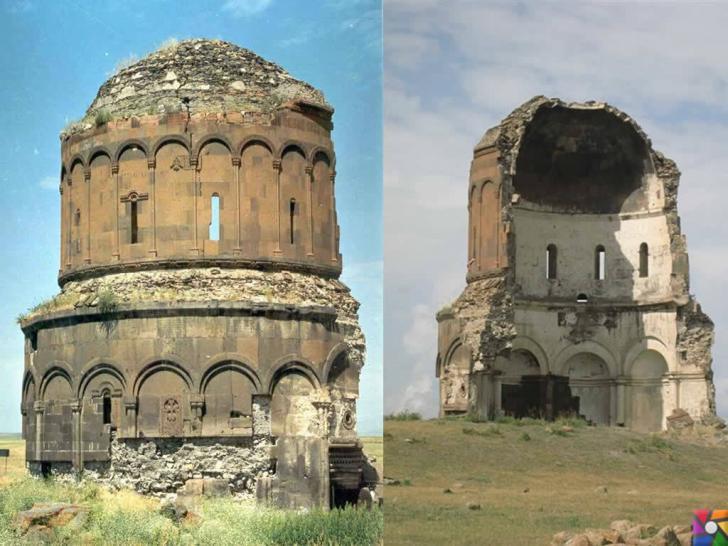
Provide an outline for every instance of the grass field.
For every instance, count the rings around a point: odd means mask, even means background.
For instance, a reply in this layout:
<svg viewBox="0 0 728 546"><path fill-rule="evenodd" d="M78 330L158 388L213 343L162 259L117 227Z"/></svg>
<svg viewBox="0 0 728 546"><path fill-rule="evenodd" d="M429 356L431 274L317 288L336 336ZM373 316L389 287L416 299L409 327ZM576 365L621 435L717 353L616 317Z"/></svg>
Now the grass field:
<svg viewBox="0 0 728 546"><path fill-rule="evenodd" d="M4 458L0 458L0 487L7 485L8 483L21 477L25 474L25 444L20 435L4 434L0 434L0 449L10 449L10 456L5 462Z"/></svg>
<svg viewBox="0 0 728 546"><path fill-rule="evenodd" d="M0 545L25 544L15 533L12 522L16 512L30 508L36 502L58 501L77 503L90 507L90 516L81 529L71 532L59 527L53 543L71 545L189 545L208 544L218 546L306 545L319 546L381 544L383 529L382 511L345 510L297 512L261 508L252 501L243 502L224 499L209 499L202 503L202 519L177 521L169 515L160 513L158 500L127 491L112 492L88 482L78 486L61 484L27 477L24 466L24 442L16 436L0 435L0 448L10 448L7 473L4 469L4 461L0 458ZM381 461L383 454L381 437L362 438L367 453Z"/></svg>
<svg viewBox="0 0 728 546"><path fill-rule="evenodd" d="M689 524L694 509L706 507L717 508L728 506L723 468L728 460L728 447L710 447L635 433L623 429L574 426L572 432L564 432L561 425L551 425L541 422L473 423L462 420L403 421L385 420L384 447L389 461L384 475L401 483L385 487L385 545L547 545L555 532L607 526L612 520L627 519L656 525ZM478 510L468 509L468 502L480 505Z"/></svg>

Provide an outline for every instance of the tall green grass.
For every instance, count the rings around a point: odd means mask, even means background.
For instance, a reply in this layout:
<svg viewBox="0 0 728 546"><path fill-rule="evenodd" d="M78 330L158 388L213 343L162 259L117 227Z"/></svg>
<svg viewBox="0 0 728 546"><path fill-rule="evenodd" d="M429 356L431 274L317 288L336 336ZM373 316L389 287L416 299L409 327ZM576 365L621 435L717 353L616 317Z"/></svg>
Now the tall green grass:
<svg viewBox="0 0 728 546"><path fill-rule="evenodd" d="M103 492L95 485L74 486L27 478L0 489L0 545L27 544L25 540L16 534L12 523L16 513L30 508L34 503L53 501L77 503L89 507L89 517L80 529L58 528L53 539L54 544L115 545L137 545L152 546L161 545L268 546L288 545L309 546L351 546L380 544L383 536L383 516L379 508L370 511L351 508L336 510L287 511L257 506L251 501L235 501L231 499L208 499L203 504L201 521L179 523L150 508L151 503L146 500L136 503L110 502L108 493Z"/></svg>

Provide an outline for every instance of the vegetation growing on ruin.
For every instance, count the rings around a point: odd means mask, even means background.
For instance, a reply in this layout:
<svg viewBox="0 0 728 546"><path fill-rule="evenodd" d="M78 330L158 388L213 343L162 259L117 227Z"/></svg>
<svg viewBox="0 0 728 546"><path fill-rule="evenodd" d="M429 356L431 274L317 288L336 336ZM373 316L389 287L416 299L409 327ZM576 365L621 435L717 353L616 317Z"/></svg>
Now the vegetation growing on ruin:
<svg viewBox="0 0 728 546"><path fill-rule="evenodd" d="M16 438L0 438L0 447L12 450L7 473L0 475L0 544L25 544L14 528L13 521L17 512L28 509L35 503L53 501L82 504L90 508L89 517L80 529L56 527L53 544L115 545L182 545L205 544L250 546L283 545L373 545L381 543L383 531L383 514L377 509L370 511L350 508L345 510L298 512L259 507L252 501L237 501L230 499L209 499L203 502L202 518L177 521L159 511L159 501L128 491L111 492L92 483L85 482L78 486L31 478L25 475L23 454L24 442Z"/></svg>
<svg viewBox="0 0 728 546"><path fill-rule="evenodd" d="M112 120L113 118L112 114L108 110L104 109L101 109L96 112L94 120L96 127L100 127Z"/></svg>
<svg viewBox="0 0 728 546"><path fill-rule="evenodd" d="M616 427L590 427L582 421L567 419L551 423L535 419L500 418L497 423L475 423L462 417L422 421L392 420L385 421L385 448L387 455L385 490L386 544L410 545L431 544L461 545L486 543L490 545L548 544L555 533L567 530L578 533L587 528L607 528L613 520L627 519L656 525L689 525L694 508L721 506L725 503L725 486L719 472L728 456L726 434L708 426L684 435L647 435ZM402 488L405 479L411 484Z"/></svg>
<svg viewBox="0 0 728 546"><path fill-rule="evenodd" d="M42 300L28 309L26 313L21 314L17 316L16 321L19 324L36 314L51 312L72 306L75 296L71 294L62 293L53 297Z"/></svg>
<svg viewBox="0 0 728 546"><path fill-rule="evenodd" d="M119 304L116 295L110 290L106 289L99 292L98 297L98 303L97 303L99 311L103 313L107 313L112 312L117 309Z"/></svg>

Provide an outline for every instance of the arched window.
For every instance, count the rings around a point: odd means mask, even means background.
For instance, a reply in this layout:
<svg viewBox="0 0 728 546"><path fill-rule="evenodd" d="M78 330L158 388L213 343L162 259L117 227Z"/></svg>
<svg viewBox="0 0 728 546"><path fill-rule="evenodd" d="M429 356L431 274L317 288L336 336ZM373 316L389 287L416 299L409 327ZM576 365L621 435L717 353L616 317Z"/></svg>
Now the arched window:
<svg viewBox="0 0 728 546"><path fill-rule="evenodd" d="M546 251L546 279L557 279L557 247L553 244L548 244Z"/></svg>
<svg viewBox="0 0 728 546"><path fill-rule="evenodd" d="M604 246L598 245L595 251L595 280L604 280L606 275L606 254Z"/></svg>
<svg viewBox="0 0 728 546"><path fill-rule="evenodd" d="M639 256L639 277L648 277L649 273L649 251L647 243L643 243L640 245Z"/></svg>
<svg viewBox="0 0 728 546"><path fill-rule="evenodd" d="M219 241L220 231L220 198L218 194L214 193L211 198L211 219L208 230L208 239L212 241Z"/></svg>
<svg viewBox="0 0 728 546"><path fill-rule="evenodd" d="M294 231L295 227L294 222L294 218L296 210L296 202L294 198L290 200L289 208L290 230L290 244L294 244Z"/></svg>
<svg viewBox="0 0 728 546"><path fill-rule="evenodd" d="M79 226L80 224L81 213L80 209L76 209L75 213L74 214L74 224L75 226Z"/></svg>
<svg viewBox="0 0 728 546"><path fill-rule="evenodd" d="M102 398L103 424L111 424L111 397L109 391L104 391Z"/></svg>

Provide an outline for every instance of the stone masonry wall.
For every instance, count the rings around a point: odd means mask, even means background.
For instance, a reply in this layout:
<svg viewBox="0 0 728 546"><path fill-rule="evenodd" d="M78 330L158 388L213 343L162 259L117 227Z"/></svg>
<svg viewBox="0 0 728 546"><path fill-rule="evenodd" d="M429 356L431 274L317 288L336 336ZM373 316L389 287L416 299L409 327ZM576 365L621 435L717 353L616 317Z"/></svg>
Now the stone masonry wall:
<svg viewBox="0 0 728 546"><path fill-rule="evenodd" d="M254 493L257 478L262 475L272 475L269 444L263 441L254 442L249 438L234 441L223 439L137 439L118 440L114 438L111 444L111 461L109 465L86 468L85 475L114 488L131 488L140 493L159 496L176 492L190 479L219 478L228 481L232 493L247 497Z"/></svg>

